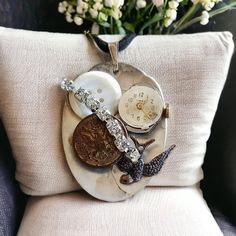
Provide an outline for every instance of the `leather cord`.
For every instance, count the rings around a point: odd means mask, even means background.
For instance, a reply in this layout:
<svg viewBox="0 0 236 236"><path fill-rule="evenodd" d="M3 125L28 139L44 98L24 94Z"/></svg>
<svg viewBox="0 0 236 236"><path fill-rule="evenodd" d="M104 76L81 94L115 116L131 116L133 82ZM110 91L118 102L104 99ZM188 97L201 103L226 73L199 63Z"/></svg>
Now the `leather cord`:
<svg viewBox="0 0 236 236"><path fill-rule="evenodd" d="M106 53L109 53L109 50L108 43L103 40L98 36L94 34L87 33L87 37L88 35L94 42L100 50ZM121 51L127 48L132 41L136 36L135 32L130 34L128 34L118 42L118 51Z"/></svg>

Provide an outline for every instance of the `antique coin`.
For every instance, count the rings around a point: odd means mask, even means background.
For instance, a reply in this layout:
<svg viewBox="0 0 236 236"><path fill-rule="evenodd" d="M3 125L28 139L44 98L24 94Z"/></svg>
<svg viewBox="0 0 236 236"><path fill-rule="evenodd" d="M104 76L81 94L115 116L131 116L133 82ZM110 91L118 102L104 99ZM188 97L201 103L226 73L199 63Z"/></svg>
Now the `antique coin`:
<svg viewBox="0 0 236 236"><path fill-rule="evenodd" d="M114 143L115 138L110 134L106 126L106 123L102 121L94 114L92 114L83 119L77 126L73 134L73 143L76 153L80 160L89 165L95 167L106 167L111 165L118 161L123 155L117 148Z"/></svg>

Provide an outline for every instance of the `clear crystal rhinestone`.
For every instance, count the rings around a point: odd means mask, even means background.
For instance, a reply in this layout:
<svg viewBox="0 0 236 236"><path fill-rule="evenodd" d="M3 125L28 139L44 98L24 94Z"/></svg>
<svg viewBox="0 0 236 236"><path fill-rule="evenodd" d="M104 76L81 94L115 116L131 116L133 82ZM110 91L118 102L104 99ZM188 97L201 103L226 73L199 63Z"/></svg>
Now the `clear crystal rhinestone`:
<svg viewBox="0 0 236 236"><path fill-rule="evenodd" d="M117 128L114 134L111 134L117 139L121 138L123 136L123 132L122 128L119 128L118 130Z"/></svg>
<svg viewBox="0 0 236 236"><path fill-rule="evenodd" d="M116 139L114 143L118 149L119 151L123 152L127 152L129 148L130 144L128 140L127 140L123 135L122 138Z"/></svg>
<svg viewBox="0 0 236 236"><path fill-rule="evenodd" d="M85 102L87 97L88 97L89 93L84 89L80 88L75 92L75 97L81 102Z"/></svg>
<svg viewBox="0 0 236 236"><path fill-rule="evenodd" d="M128 151L126 155L126 156L132 160L132 162L137 162L141 155L140 154L137 149L133 148L130 148L132 149Z"/></svg>
<svg viewBox="0 0 236 236"><path fill-rule="evenodd" d="M109 128L107 128L110 134L116 137L116 139L120 138L123 134L122 130L120 126L112 126Z"/></svg>
<svg viewBox="0 0 236 236"><path fill-rule="evenodd" d="M123 135L123 131L118 121L113 119L114 118L107 120L107 122L106 126L110 134L116 137L116 139L121 138Z"/></svg>
<svg viewBox="0 0 236 236"><path fill-rule="evenodd" d="M98 110L100 107L100 102L92 97L88 97L85 102L86 106L92 110L93 112Z"/></svg>
<svg viewBox="0 0 236 236"><path fill-rule="evenodd" d="M109 119L106 124L107 129L108 129L119 126L119 124L117 120L115 120L112 118L113 119Z"/></svg>
<svg viewBox="0 0 236 236"><path fill-rule="evenodd" d="M111 119L111 114L107 108L108 107L102 106L104 107L99 108L96 113L100 120L105 121L109 121L110 117Z"/></svg>
<svg viewBox="0 0 236 236"><path fill-rule="evenodd" d="M71 80L69 80L65 78L61 83L61 88L66 91L69 92L73 90L74 88L73 81Z"/></svg>

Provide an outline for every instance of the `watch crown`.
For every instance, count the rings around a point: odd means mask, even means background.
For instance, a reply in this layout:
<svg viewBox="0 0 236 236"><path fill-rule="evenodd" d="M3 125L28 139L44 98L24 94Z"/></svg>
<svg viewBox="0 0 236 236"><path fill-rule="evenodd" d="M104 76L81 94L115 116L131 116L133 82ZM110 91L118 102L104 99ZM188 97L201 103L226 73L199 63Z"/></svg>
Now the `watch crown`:
<svg viewBox="0 0 236 236"><path fill-rule="evenodd" d="M170 106L167 102L163 110L163 117L166 118L170 118Z"/></svg>

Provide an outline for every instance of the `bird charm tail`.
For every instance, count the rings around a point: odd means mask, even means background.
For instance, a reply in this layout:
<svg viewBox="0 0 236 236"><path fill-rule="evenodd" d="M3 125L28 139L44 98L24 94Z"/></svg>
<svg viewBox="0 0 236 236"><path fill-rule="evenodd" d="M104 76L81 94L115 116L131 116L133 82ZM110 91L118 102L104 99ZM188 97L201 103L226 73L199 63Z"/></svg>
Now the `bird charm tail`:
<svg viewBox="0 0 236 236"><path fill-rule="evenodd" d="M177 145L171 145L168 149L159 155L154 158L153 160L148 163L144 165L143 172L143 176L150 177L157 174L161 169L165 161L168 157L171 152L176 146Z"/></svg>

